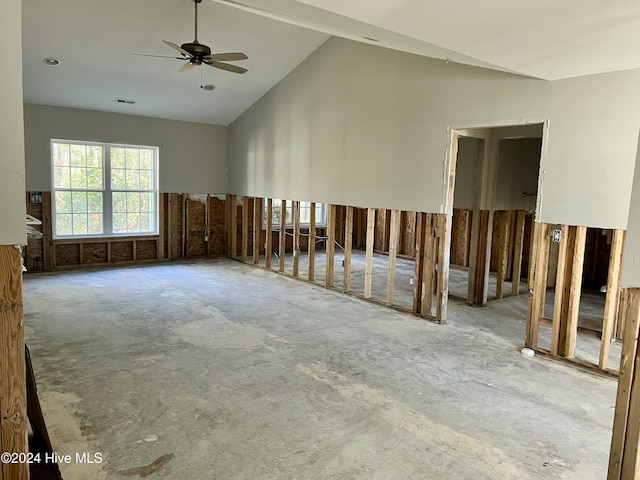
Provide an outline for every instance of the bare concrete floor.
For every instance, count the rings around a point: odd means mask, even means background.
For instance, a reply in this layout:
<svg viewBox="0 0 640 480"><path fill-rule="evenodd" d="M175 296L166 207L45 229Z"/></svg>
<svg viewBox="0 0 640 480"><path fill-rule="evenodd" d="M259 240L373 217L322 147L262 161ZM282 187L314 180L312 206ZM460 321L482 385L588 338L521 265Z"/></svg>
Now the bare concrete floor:
<svg viewBox="0 0 640 480"><path fill-rule="evenodd" d="M226 259L119 269L31 275L25 276L25 320L44 411L58 453L101 452L106 460L100 465L62 465L66 480L139 478L204 479L605 479L617 382L545 359L520 356L525 321L513 318L512 299L478 309L451 302L449 324L439 325Z"/></svg>

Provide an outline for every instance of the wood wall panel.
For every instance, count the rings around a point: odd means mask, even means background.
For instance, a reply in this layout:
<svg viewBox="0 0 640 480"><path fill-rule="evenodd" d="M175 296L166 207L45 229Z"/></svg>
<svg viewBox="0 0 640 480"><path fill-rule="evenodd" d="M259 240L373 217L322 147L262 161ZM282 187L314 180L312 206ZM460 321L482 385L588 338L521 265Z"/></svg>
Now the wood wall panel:
<svg viewBox="0 0 640 480"><path fill-rule="evenodd" d="M107 263L109 258L108 255L108 242L97 242L93 243L83 243L83 252L82 263L87 265L94 264L100 264Z"/></svg>

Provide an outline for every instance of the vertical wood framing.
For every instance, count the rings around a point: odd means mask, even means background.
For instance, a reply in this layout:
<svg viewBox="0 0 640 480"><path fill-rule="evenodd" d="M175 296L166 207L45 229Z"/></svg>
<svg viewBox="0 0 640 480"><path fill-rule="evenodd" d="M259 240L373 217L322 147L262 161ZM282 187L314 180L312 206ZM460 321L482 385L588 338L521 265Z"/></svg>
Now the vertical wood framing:
<svg viewBox="0 0 640 480"><path fill-rule="evenodd" d="M564 224L561 228L561 239L559 247L558 261L556 279L554 306L554 311L552 323L552 332L550 353L553 355L564 355L564 348L566 341L566 327L568 308L568 285L565 285L565 280L571 271L571 264L573 257L573 246L575 242L570 238L570 227ZM570 244L572 248L569 250Z"/></svg>
<svg viewBox="0 0 640 480"><path fill-rule="evenodd" d="M422 280L423 270L423 260L425 245L425 232L426 214L421 212L417 212L416 217L415 248L415 269L414 273L413 306L412 312L416 313L420 313L421 311L422 289L423 279Z"/></svg>
<svg viewBox="0 0 640 480"><path fill-rule="evenodd" d="M325 287L332 287L334 283L334 263L335 241L336 211L336 206L330 203L327 207L327 225L326 238L327 236L326 249L325 282Z"/></svg>
<svg viewBox="0 0 640 480"><path fill-rule="evenodd" d="M313 201L310 204L310 222L309 229L308 252L308 281L315 281L315 256L316 234L316 205Z"/></svg>
<svg viewBox="0 0 640 480"><path fill-rule="evenodd" d="M52 238L52 232L53 228L52 223L52 215L51 192L43 192L42 216L43 236L43 263L46 269L53 269L54 265L54 259Z"/></svg>
<svg viewBox="0 0 640 480"><path fill-rule="evenodd" d="M164 258L164 251L165 237L164 233L165 219L165 198L169 195L160 193L159 196L159 212L158 231L157 254L157 259L159 260Z"/></svg>
<svg viewBox="0 0 640 480"><path fill-rule="evenodd" d="M169 259L178 259L178 208L178 195L170 192L168 202L168 213L169 217L168 226L168 249Z"/></svg>
<svg viewBox="0 0 640 480"><path fill-rule="evenodd" d="M248 240L249 234L248 230L249 226L249 197L243 195L242 214L242 261L247 263L248 257Z"/></svg>
<svg viewBox="0 0 640 480"><path fill-rule="evenodd" d="M181 258L185 258L187 255L187 248L189 237L189 194L183 194L182 197L183 228L182 233Z"/></svg>
<svg viewBox="0 0 640 480"><path fill-rule="evenodd" d="M347 206L345 216L345 230L344 253L344 275L343 288L345 292L349 292L351 288L350 282L351 264L351 257L353 241L353 206Z"/></svg>
<svg viewBox="0 0 640 480"><path fill-rule="evenodd" d="M439 323L443 323L446 319L448 298L448 287L449 267L450 259L449 255L450 249L450 237L451 215L443 214L438 214L437 219L438 224L437 227L438 248L437 261L437 270L436 274L437 284L436 319Z"/></svg>
<svg viewBox="0 0 640 480"><path fill-rule="evenodd" d="M281 200L280 217L279 244L279 272L284 273L285 269L286 247L286 204L286 200Z"/></svg>
<svg viewBox="0 0 640 480"><path fill-rule="evenodd" d="M548 225L541 223L535 223L534 230L533 254L530 264L530 272L529 277L531 281L529 288L528 310L525 342L525 346L533 349L537 348L539 322L544 312L544 305L546 294L546 285L547 281L546 277L550 242Z"/></svg>
<svg viewBox="0 0 640 480"><path fill-rule="evenodd" d="M23 314L22 260L20 252L14 246L2 245L0 249L0 438L1 452L28 453L29 449L27 433L26 372ZM1 478L8 480L25 480L29 478L29 466L28 462L18 463L2 463L0 464Z"/></svg>
<svg viewBox="0 0 640 480"><path fill-rule="evenodd" d="M299 275L299 260L300 250L299 246L300 230L300 201L294 201L292 211L293 209L293 276L296 277Z"/></svg>
<svg viewBox="0 0 640 480"><path fill-rule="evenodd" d="M387 294L387 305L393 305L395 281L396 259L399 239L401 215L401 211L392 209L390 217L389 251L388 258Z"/></svg>
<svg viewBox="0 0 640 480"><path fill-rule="evenodd" d="M271 264L273 252L272 226L273 218L273 201L272 197L267 199L266 216L266 233L265 256L265 268L271 269Z"/></svg>
<svg viewBox="0 0 640 480"><path fill-rule="evenodd" d="M479 210L477 215L473 214L473 222L478 224L474 228L473 251L471 255L469 271L468 294L468 303L475 305L483 306L487 304L489 269L493 216L493 212L488 210Z"/></svg>
<svg viewBox="0 0 640 480"><path fill-rule="evenodd" d="M570 288L568 308L568 316L567 331L565 347L565 357L570 359L575 357L575 349L577 336L579 309L582 285L582 280L587 227L583 226L577 226L574 251L570 281Z"/></svg>
<svg viewBox="0 0 640 480"><path fill-rule="evenodd" d="M262 227L262 198L255 197L253 200L253 239L252 243L253 251L253 255L252 259L254 265L258 265L259 263Z"/></svg>
<svg viewBox="0 0 640 480"><path fill-rule="evenodd" d="M437 244L436 239L437 235L436 226L436 222L437 214L426 213L425 230L425 245L422 264L423 265L422 282L421 306L420 315L431 315L433 300L433 291L436 284L435 280L436 270L436 250Z"/></svg>
<svg viewBox="0 0 640 480"><path fill-rule="evenodd" d="M376 211L374 208L367 208L367 223L366 246L365 268L364 289L364 298L371 298L372 294L373 255L375 234Z"/></svg>
<svg viewBox="0 0 640 480"><path fill-rule="evenodd" d="M607 480L625 480L638 478L638 436L640 416L640 386L638 358L638 332L640 324L640 289L634 288L627 291L625 308L626 316L625 321L626 325L623 342L614 419Z"/></svg>
<svg viewBox="0 0 640 480"><path fill-rule="evenodd" d="M524 237L526 214L525 210L519 210L516 212L515 225L515 232L512 276L512 295L519 295L522 272Z"/></svg>
<svg viewBox="0 0 640 480"><path fill-rule="evenodd" d="M498 217L497 248L497 254L498 258L497 267L496 298L500 299L504 298L504 284L507 273L507 259L509 251L508 242L510 226L508 215L502 214Z"/></svg>
<svg viewBox="0 0 640 480"><path fill-rule="evenodd" d="M625 234L625 230L616 229L613 233L609 263L607 286L607 292L604 313L599 362L600 369L604 369L608 368L608 364L610 345L613 338L613 333L620 300L620 287Z"/></svg>
<svg viewBox="0 0 640 480"><path fill-rule="evenodd" d="M237 196L235 195L229 195L229 213L230 219L231 251L230 258L236 258L237 256Z"/></svg>

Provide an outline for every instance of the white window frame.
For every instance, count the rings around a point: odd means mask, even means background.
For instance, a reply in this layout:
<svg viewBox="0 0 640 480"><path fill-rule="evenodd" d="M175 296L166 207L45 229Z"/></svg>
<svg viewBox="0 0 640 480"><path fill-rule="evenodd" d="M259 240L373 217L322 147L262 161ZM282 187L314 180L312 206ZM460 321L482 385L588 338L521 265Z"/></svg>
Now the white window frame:
<svg viewBox="0 0 640 480"><path fill-rule="evenodd" d="M155 146L112 143L51 138L50 145L51 184L52 194L51 208L52 212L52 227L53 239L75 239L90 238L158 236L159 212L159 147ZM91 146L98 146L102 148L102 189L61 188L55 187L53 144L61 144ZM83 234L59 235L56 231L56 208L55 195L56 191L65 191L98 192L102 194L103 234ZM111 184L111 160L110 156L111 148L123 148L148 149L153 152L153 190L133 189L128 190L112 189ZM113 193L120 192L141 192L152 193L154 209L152 213L152 221L153 227L150 231L138 232L113 232Z"/></svg>
<svg viewBox="0 0 640 480"><path fill-rule="evenodd" d="M315 226L318 228L326 227L327 204L325 203L316 203L316 219ZM293 219L293 201L286 200L286 210L291 212L292 221L286 223L285 228L291 228L294 226ZM263 228L266 228L267 208L267 197L263 201ZM272 226L272 231L276 231L280 229L280 222L273 217ZM272 207L280 206L282 199L272 199ZM300 221L300 228L306 228L310 227L310 223ZM308 204L310 209L311 202L306 202L300 201L302 211L302 204ZM320 209L320 214L318 214L318 209Z"/></svg>

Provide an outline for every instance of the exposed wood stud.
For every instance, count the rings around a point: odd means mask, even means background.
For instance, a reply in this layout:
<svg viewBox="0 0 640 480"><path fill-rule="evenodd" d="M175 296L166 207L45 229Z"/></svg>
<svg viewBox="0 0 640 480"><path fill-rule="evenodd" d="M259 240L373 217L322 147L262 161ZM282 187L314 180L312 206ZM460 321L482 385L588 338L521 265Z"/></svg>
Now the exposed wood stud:
<svg viewBox="0 0 640 480"><path fill-rule="evenodd" d="M267 199L266 216L266 234L265 257L265 268L271 269L271 264L273 252L272 223L273 225L273 201L272 197Z"/></svg>
<svg viewBox="0 0 640 480"><path fill-rule="evenodd" d="M165 244L165 218L166 214L165 209L165 200L168 196L168 194L159 194L159 212L158 231L157 254L157 259L159 260L164 258Z"/></svg>
<svg viewBox="0 0 640 480"><path fill-rule="evenodd" d="M253 264L258 265L260 260L260 253L262 230L262 198L255 197L253 201L254 201L253 218Z"/></svg>
<svg viewBox="0 0 640 480"><path fill-rule="evenodd" d="M349 292L351 288L350 282L351 264L351 258L353 239L353 228L354 210L352 206L346 206L345 223L345 230L344 253L344 285L343 289L345 292Z"/></svg>
<svg viewBox="0 0 640 480"><path fill-rule="evenodd" d="M497 254L498 258L497 267L496 296L497 299L504 298L504 284L507 271L507 258L509 250L508 246L509 226L509 217L503 213L498 216L497 247Z"/></svg>
<svg viewBox="0 0 640 480"><path fill-rule="evenodd" d="M401 210L392 210L390 216L389 252L388 257L387 295L387 305L393 305L395 282L396 258L399 240L401 214Z"/></svg>
<svg viewBox="0 0 640 480"><path fill-rule="evenodd" d="M182 234L181 257L184 258L188 255L187 248L189 237L189 194L183 194L182 199L183 225Z"/></svg>
<svg viewBox="0 0 640 480"><path fill-rule="evenodd" d="M613 332L616 320L616 315L619 308L621 275L622 269L622 261L624 248L625 230L616 229L613 233L609 263L607 286L602 332L599 360L599 367L604 370L608 367L609 354L611 341L613 340Z"/></svg>
<svg viewBox="0 0 640 480"><path fill-rule="evenodd" d="M569 251L569 245L573 246L574 242L570 242L569 226L563 225L561 228L561 238L559 248L558 261L556 279L554 306L554 311L552 323L552 332L550 353L553 355L564 355L564 347L566 340L566 325L568 309L568 295L565 294L565 279L567 276L567 272L570 273L573 250Z"/></svg>
<svg viewBox="0 0 640 480"><path fill-rule="evenodd" d="M418 212L416 216L415 251L415 262L413 298L413 307L412 311L415 313L420 313L421 311L422 289L423 279L422 280L423 270L423 260L425 245L425 233L426 213Z"/></svg>
<svg viewBox="0 0 640 480"><path fill-rule="evenodd" d="M42 216L43 230L43 262L46 269L53 269L54 265L54 255L52 239L53 239L52 232L53 228L52 223L52 215L51 192L43 192Z"/></svg>
<svg viewBox="0 0 640 480"><path fill-rule="evenodd" d="M238 228L237 223L237 195L230 195L229 207L230 223L231 245L231 253L230 258L237 258L237 232Z"/></svg>
<svg viewBox="0 0 640 480"><path fill-rule="evenodd" d="M178 238L177 234L179 233L178 228L178 195L174 193L169 193L169 201L168 208L169 212L168 235L169 249L168 247L169 259L173 260L178 258Z"/></svg>
<svg viewBox="0 0 640 480"><path fill-rule="evenodd" d="M540 318L543 316L547 281L546 277L549 249L549 244L548 225L541 223L535 223L534 230L533 254L530 264L530 272L529 277L532 283L529 287L529 291L527 324L525 342L525 346L533 349L537 348L538 332Z"/></svg>
<svg viewBox="0 0 640 480"><path fill-rule="evenodd" d="M470 259L468 291L468 302L474 305L484 306L487 302L488 290L489 266L490 258L493 216L493 212L488 210L479 210L477 215L473 216L474 228L476 237L472 242L473 249Z"/></svg>
<svg viewBox="0 0 640 480"><path fill-rule="evenodd" d="M423 315L431 315L433 300L433 293L436 283L435 279L436 273L435 266L437 257L436 252L437 243L436 240L437 235L436 228L436 214L426 213L425 230L425 245L422 264L423 265L422 282L421 308L420 313Z"/></svg>
<svg viewBox="0 0 640 480"><path fill-rule="evenodd" d="M299 245L300 241L300 201L293 201L293 276L296 277L299 275L299 261L300 249Z"/></svg>
<svg viewBox="0 0 640 480"><path fill-rule="evenodd" d="M448 230L450 233L451 215L443 214L437 215L437 232L438 244L436 280L437 284L436 319L439 323L444 323L447 314L448 292L449 263L450 259L449 255L450 249L450 236L446 235Z"/></svg>
<svg viewBox="0 0 640 480"><path fill-rule="evenodd" d="M564 356L567 358L575 358L575 351L578 325L579 307L581 294L583 269L587 227L583 226L576 226L576 234L574 252L570 282L570 288L568 310L568 317L567 332Z"/></svg>
<svg viewBox="0 0 640 480"><path fill-rule="evenodd" d="M327 207L327 226L326 235L327 239L326 244L325 281L325 287L332 287L334 283L334 262L335 242L336 210L336 206L330 203Z"/></svg>
<svg viewBox="0 0 640 480"><path fill-rule="evenodd" d="M523 209L516 212L515 225L515 231L512 278L512 295L518 295L520 291L520 285L522 273L523 254L526 213Z"/></svg>
<svg viewBox="0 0 640 480"><path fill-rule="evenodd" d="M607 480L626 480L637 479L640 474L638 470L638 439L640 416L640 384L638 358L638 334L640 323L640 288L627 289L626 296L626 304L624 309L626 313L624 338L623 342L614 419Z"/></svg>
<svg viewBox="0 0 640 480"><path fill-rule="evenodd" d="M314 281L315 277L315 255L316 233L316 205L313 201L310 204L310 222L309 229L308 252L308 281Z"/></svg>
<svg viewBox="0 0 640 480"><path fill-rule="evenodd" d="M22 262L20 253L14 246L2 245L0 249L0 446L2 452L12 452L26 454L29 450L27 433L26 371L23 314ZM29 464L25 462L14 463L2 462L0 466L1 478L8 480L25 480L29 478Z"/></svg>
<svg viewBox="0 0 640 480"><path fill-rule="evenodd" d="M248 230L249 226L249 197L243 195L242 214L242 236L241 240L242 244L242 261L247 263L248 257L248 240L249 234Z"/></svg>
<svg viewBox="0 0 640 480"><path fill-rule="evenodd" d="M287 200L281 200L280 217L279 244L279 272L283 274L285 270L286 248L286 208Z"/></svg>
<svg viewBox="0 0 640 480"><path fill-rule="evenodd" d="M367 223L366 246L365 268L364 289L364 299L371 298L372 294L373 259L374 241L376 221L376 210L373 208L367 208Z"/></svg>

